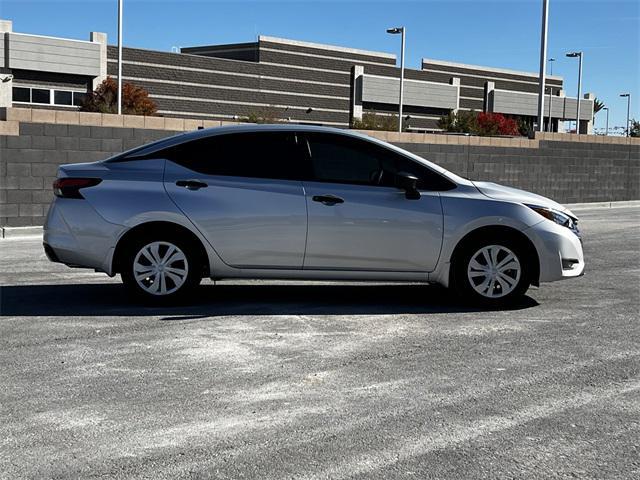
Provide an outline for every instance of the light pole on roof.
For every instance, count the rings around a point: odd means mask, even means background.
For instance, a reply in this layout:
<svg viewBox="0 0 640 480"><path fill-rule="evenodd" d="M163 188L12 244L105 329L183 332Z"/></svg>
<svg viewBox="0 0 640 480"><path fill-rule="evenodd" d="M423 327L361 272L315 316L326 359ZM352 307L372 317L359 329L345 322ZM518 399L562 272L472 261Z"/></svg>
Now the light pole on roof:
<svg viewBox="0 0 640 480"><path fill-rule="evenodd" d="M577 51L573 52L570 52L565 55L571 58L579 57L578 87L577 100L576 127L576 134L580 134L580 117L581 89L582 73L583 51Z"/></svg>
<svg viewBox="0 0 640 480"><path fill-rule="evenodd" d="M553 87L551 84L549 87L549 109L548 126L548 130L549 132L553 132L552 121L552 103L553 91ZM550 69L550 76L554 75L553 74L553 63L555 60L555 58L549 58L548 61Z"/></svg>
<svg viewBox="0 0 640 480"><path fill-rule="evenodd" d="M543 132L544 130L544 103L545 91L546 71L547 39L548 15L549 0L543 0L541 31L540 63L538 106L538 131Z"/></svg>
<svg viewBox="0 0 640 480"><path fill-rule="evenodd" d="M387 33L392 34L401 34L401 64L400 81L399 104L399 114L398 131L402 133L403 107L404 67L405 38L406 31L405 27L396 27L387 29Z"/></svg>
<svg viewBox="0 0 640 480"><path fill-rule="evenodd" d="M123 101L122 86L123 85L122 78L122 27L123 5L123 0L118 0L118 77L117 100L117 112L119 115L122 114L122 105Z"/></svg>
<svg viewBox="0 0 640 480"><path fill-rule="evenodd" d="M619 95L621 96L619 97L626 97L627 99L627 115L625 128L626 132L626 136L629 137L630 135L630 128L629 124L630 118L630 93L624 93Z"/></svg>

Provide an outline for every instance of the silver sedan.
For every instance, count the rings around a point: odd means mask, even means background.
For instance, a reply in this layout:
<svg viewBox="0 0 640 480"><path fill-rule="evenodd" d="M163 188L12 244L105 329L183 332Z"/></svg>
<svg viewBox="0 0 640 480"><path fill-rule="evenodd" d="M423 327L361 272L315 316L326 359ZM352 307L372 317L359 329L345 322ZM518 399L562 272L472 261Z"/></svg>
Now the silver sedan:
<svg viewBox="0 0 640 480"><path fill-rule="evenodd" d="M216 279L242 278L353 281L397 281L435 283L455 288L466 300L500 306L524 294L529 286L579 276L585 266L576 217L561 205L535 194L495 184L467 180L396 146L357 133L330 128L293 125L247 125L195 131L161 140L99 162L61 166L54 187L55 196L44 227L44 249L52 261L94 269L112 276L119 273L128 289L137 296L155 301L182 298L205 277Z"/></svg>

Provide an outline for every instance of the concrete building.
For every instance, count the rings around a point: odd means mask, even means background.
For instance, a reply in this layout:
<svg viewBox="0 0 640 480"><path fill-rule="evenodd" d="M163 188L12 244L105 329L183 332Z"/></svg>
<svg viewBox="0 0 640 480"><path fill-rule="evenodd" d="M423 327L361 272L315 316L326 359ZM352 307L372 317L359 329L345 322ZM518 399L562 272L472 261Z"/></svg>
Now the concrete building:
<svg viewBox="0 0 640 480"><path fill-rule="evenodd" d="M144 87L157 104L160 116L234 120L255 116L294 122L347 127L368 111L387 116L397 113L400 71L394 54L262 36L255 42L182 48L180 53L123 48L123 80ZM88 42L13 32L12 21L2 20L0 25L0 107L28 105L39 108L76 109L87 90L92 89L108 75L117 77L117 48L107 45L106 34L91 31ZM404 124L409 130L424 131L438 130L438 118L452 111L469 110L498 112L534 123L537 113L538 75L534 73L424 59L420 69L405 69ZM564 120L575 120L576 99L565 97L562 77L551 76L547 78L553 97L545 102L545 124L551 107L553 131L561 131ZM591 134L593 121L593 96L587 93L581 104L581 132Z"/></svg>

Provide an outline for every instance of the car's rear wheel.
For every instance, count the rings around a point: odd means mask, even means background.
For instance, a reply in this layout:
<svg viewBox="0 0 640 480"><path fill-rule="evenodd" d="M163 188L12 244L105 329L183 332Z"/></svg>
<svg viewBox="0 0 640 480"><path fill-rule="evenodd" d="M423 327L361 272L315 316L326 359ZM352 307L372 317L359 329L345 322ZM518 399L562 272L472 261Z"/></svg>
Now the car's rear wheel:
<svg viewBox="0 0 640 480"><path fill-rule="evenodd" d="M135 239L128 245L125 252L121 275L124 284L133 295L150 301L161 302L182 298L191 293L201 280L201 263L188 242L171 236L149 237Z"/></svg>
<svg viewBox="0 0 640 480"><path fill-rule="evenodd" d="M460 295L471 302L497 306L509 304L522 297L529 287L531 270L524 250L518 242L507 238L488 238L484 240L472 242L462 248L454 262L454 286Z"/></svg>

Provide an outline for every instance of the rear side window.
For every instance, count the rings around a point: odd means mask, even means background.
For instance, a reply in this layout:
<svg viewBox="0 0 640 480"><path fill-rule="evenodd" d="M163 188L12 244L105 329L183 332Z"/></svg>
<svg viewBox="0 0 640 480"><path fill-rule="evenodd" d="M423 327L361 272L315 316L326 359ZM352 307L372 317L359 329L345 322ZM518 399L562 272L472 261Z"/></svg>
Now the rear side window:
<svg viewBox="0 0 640 480"><path fill-rule="evenodd" d="M405 172L413 174L419 179L418 188L423 190L442 191L454 188L455 184L429 168L391 150L366 141L341 135L318 133L311 133L307 135L312 168L312 176L315 181L337 183L356 184L389 187L395 187L396 173Z"/></svg>
<svg viewBox="0 0 640 480"><path fill-rule="evenodd" d="M162 153L166 158L196 172L207 175L294 180L300 180L304 178L305 163L294 132L252 132L250 133L237 133L203 138L172 147Z"/></svg>

